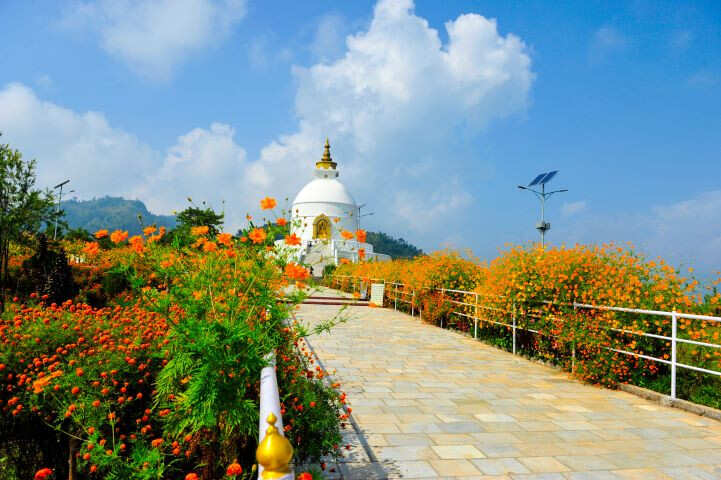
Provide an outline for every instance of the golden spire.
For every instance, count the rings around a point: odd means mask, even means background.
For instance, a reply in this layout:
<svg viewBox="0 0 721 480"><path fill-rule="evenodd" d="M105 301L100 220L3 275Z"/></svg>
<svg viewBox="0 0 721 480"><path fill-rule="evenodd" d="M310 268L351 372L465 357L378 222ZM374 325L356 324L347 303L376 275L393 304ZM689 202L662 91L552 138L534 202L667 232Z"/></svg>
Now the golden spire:
<svg viewBox="0 0 721 480"><path fill-rule="evenodd" d="M290 472L289 464L293 456L293 449L289 441L282 435L279 432L275 425L277 418L271 411L266 420L269 425L266 431L266 435L260 443L256 451L256 459L263 468L262 479L277 479L289 474Z"/></svg>
<svg viewBox="0 0 721 480"><path fill-rule="evenodd" d="M332 169L336 169L337 163L332 160L330 153L330 147L328 138L326 138L323 155L320 161L316 162L316 168Z"/></svg>

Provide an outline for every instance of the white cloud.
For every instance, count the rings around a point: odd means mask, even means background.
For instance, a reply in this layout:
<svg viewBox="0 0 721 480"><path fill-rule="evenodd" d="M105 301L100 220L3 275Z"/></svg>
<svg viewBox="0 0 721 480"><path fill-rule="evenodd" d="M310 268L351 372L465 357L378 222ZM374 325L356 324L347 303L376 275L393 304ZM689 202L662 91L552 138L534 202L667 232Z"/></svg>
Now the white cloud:
<svg viewBox="0 0 721 480"><path fill-rule="evenodd" d="M66 12L63 23L70 28L87 29L98 33L103 50L127 63L131 69L152 79L165 80L171 75L174 67L182 62L188 56L225 38L235 23L245 16L245 0L96 0L76 4Z"/></svg>
<svg viewBox="0 0 721 480"><path fill-rule="evenodd" d="M524 110L534 76L526 47L520 39L512 34L499 35L495 21L476 14L466 14L446 23L449 39L445 46L426 20L414 14L412 1L404 0L378 2L368 29L346 38L345 55L330 63L319 63L307 68L296 67L294 72L299 85L295 105L300 127L295 133L280 136L263 150L254 170L261 183L292 194L308 176L312 163L320 156L323 138L330 136L334 156L340 165L342 178L348 183L359 201L369 203L370 208L396 205L384 213L384 226L392 226L397 231L418 227L418 218L406 212L448 212L446 219L459 218L465 213L449 211L459 198L471 199L465 184L458 182L453 196L424 194L438 190L438 184L447 184L455 174L454 166L463 162L460 158L450 159L460 131L475 135L489 122ZM418 167L425 175L406 175Z"/></svg>
<svg viewBox="0 0 721 480"><path fill-rule="evenodd" d="M234 142L234 130L228 125L213 123L209 129L197 128L178 138L177 143L169 149L160 168L151 174L147 180L135 192L138 197L146 200L150 209L164 212L180 209L187 205L186 200L189 196L196 202L205 201L218 211L223 210L223 202L233 202L238 196L247 163L245 150Z"/></svg>
<svg viewBox="0 0 721 480"><path fill-rule="evenodd" d="M220 122L185 133L165 153L154 150L127 133L110 126L101 113L79 113L38 99L26 86L7 86L0 97L0 128L8 133L8 141L40 160L42 176L52 181L70 175L80 198L109 193L137 196L159 213L184 207L187 195L197 201L206 200L218 208L225 199L229 230L239 226L246 211L256 212L261 196L291 197L311 177L313 165L322 153L322 141L329 136L344 180L360 203L368 203L374 226L396 234L412 229L424 232L425 248L435 248L455 226L463 227L469 213L471 183L459 165L470 163L470 159L459 157L459 130L464 139L473 138L491 121L524 111L534 77L527 49L518 36L499 34L496 22L477 14L465 14L445 24L449 39L445 45L426 20L415 15L410 0L383 0L376 5L369 27L345 39L346 51L334 61L294 69L298 87L296 102L298 129L264 146L258 159L248 159L244 149L235 142L233 128ZM104 3L89 6L104 12L112 7ZM143 53L141 63L151 63Z"/></svg>
<svg viewBox="0 0 721 480"><path fill-rule="evenodd" d="M575 202L571 202L569 203L565 202L562 206L561 211L563 216L571 216L579 213L585 210L587 206L586 201L579 201Z"/></svg>
<svg viewBox="0 0 721 480"><path fill-rule="evenodd" d="M660 256L674 265L694 266L702 275L717 271L721 265L721 194L721 189L697 194L688 199L665 205L658 205L647 210L616 214L606 214L586 215L580 220L553 236L557 239L564 238L567 243L600 243L612 241L619 243L630 241L644 254L650 257Z"/></svg>
<svg viewBox="0 0 721 480"><path fill-rule="evenodd" d="M342 56L345 50L344 33L346 30L346 22L342 16L335 14L323 15L318 23L313 39L309 46L311 53L318 61L325 62L337 59Z"/></svg>
<svg viewBox="0 0 721 480"><path fill-rule="evenodd" d="M2 141L20 150L26 158L35 158L37 162L38 183L42 186L51 186L67 178L72 178L71 186L79 197L86 198L96 195L115 194L128 194L132 186L143 183L146 176L160 160L159 155L132 135L111 126L102 113L94 112L78 113L52 103L40 100L30 88L21 84L9 84L0 91L0 130L3 134Z"/></svg>

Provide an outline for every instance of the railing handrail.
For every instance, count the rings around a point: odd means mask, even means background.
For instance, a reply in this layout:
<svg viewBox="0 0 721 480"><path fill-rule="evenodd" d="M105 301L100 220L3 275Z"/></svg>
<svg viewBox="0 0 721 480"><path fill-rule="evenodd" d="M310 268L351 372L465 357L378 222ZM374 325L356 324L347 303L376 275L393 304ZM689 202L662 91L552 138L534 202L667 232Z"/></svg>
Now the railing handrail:
<svg viewBox="0 0 721 480"><path fill-rule="evenodd" d="M535 302L547 305L572 307L578 309L600 310L670 317L672 331L670 336L655 334L643 331L635 331L610 327L606 330L639 336L664 340L671 342L671 360L651 356L629 351L607 347L602 347L607 350L665 364L671 366L671 398L676 399L676 368L681 368L709 374L721 377L721 371L711 370L678 362L676 358L677 354L677 344L682 343L711 348L721 349L721 345L678 337L677 318L715 322L721 322L721 317L672 311L655 310L580 303L576 302L555 302L547 300L540 300ZM466 295L472 295L476 298L474 304L451 299L450 302L475 309L472 316L461 312L452 312L452 314L460 315L474 320L474 337L477 337L478 322L481 321L507 327L513 329L513 353L516 353L516 328L544 335L537 330L518 325L516 319L516 308L515 301L511 312L501 309L496 309L502 312L511 314L514 323L510 324L481 318L478 313L478 308L486 310L492 308L478 303L479 296L497 296L495 295L456 289L423 287L418 290L434 290L444 293L448 292ZM388 284L396 286L394 301L412 304L413 300L409 301L398 297L398 293L405 295L410 294L407 290L408 285L401 282L383 282ZM333 275L333 277L360 279L366 277L347 275ZM404 291L399 292L397 286L403 287ZM573 357L575 363L575 344L573 350ZM505 296L496 295L501 299ZM414 297L416 290L412 289Z"/></svg>

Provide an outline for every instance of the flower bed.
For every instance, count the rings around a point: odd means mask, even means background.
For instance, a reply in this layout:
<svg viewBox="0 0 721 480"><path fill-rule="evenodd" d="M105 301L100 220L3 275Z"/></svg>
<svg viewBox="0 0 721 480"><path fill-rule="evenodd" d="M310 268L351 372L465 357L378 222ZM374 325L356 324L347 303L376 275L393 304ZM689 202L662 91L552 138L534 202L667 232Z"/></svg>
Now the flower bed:
<svg viewBox="0 0 721 480"><path fill-rule="evenodd" d="M35 295L11 304L0 321L0 468L7 478L29 478L49 467L57 478L71 478L141 479L200 478L204 480L249 475L254 468L258 431L259 376L269 352L277 351L277 368L286 435L294 445L296 461L313 461L339 452L342 394L322 381L324 372L313 365L308 353L297 348L300 336L308 333L304 327L287 321L292 304L277 301L277 296L291 276L302 281L309 273L297 264L290 267L270 250L274 227L254 228L254 239L241 242L224 233L211 238L206 227L193 230L197 242L191 247L160 245L158 233L148 229L145 236L129 238L118 231L107 235L121 247L106 251L95 241L81 247L88 259L103 267L86 267L89 280L78 300L55 304ZM99 307L80 301L110 277L126 290Z"/></svg>

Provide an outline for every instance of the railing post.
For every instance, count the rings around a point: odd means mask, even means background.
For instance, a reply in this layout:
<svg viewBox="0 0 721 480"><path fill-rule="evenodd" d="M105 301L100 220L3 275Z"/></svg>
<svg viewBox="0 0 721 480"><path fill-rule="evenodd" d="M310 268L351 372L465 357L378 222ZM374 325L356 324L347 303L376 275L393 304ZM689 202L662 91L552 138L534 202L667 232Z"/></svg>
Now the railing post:
<svg viewBox="0 0 721 480"><path fill-rule="evenodd" d="M571 371L573 375L575 372L576 354L575 343L575 337L572 343L572 366ZM573 302L574 314L574 320L575 322L577 311L577 306L575 301Z"/></svg>
<svg viewBox="0 0 721 480"><path fill-rule="evenodd" d="M475 301L474 322L474 338L478 339L478 333L477 335L478 327L478 294L479 293L475 292Z"/></svg>
<svg viewBox="0 0 721 480"><path fill-rule="evenodd" d="M269 465L276 465L280 463L284 463L284 459L274 457L280 452L276 449L271 449L272 462L268 462L266 450L263 442L268 432L285 437L284 432L275 367L275 352L270 352L266 358L270 364L261 370L259 407L260 412L259 421L259 447L256 455L258 462L258 479L263 479L264 464ZM284 480L294 480L294 470L287 464L285 466L281 466L268 473L274 475L267 477ZM287 458L288 463L292 457L292 449L288 443L286 448L290 448L290 454ZM288 440L273 437L284 442Z"/></svg>
<svg viewBox="0 0 721 480"><path fill-rule="evenodd" d="M513 301L512 304L512 351L515 356L516 353L516 314L515 301Z"/></svg>
<svg viewBox="0 0 721 480"><path fill-rule="evenodd" d="M677 351L677 320L676 311L674 310L671 317L672 323L671 348L671 398L676 400L676 373Z"/></svg>

